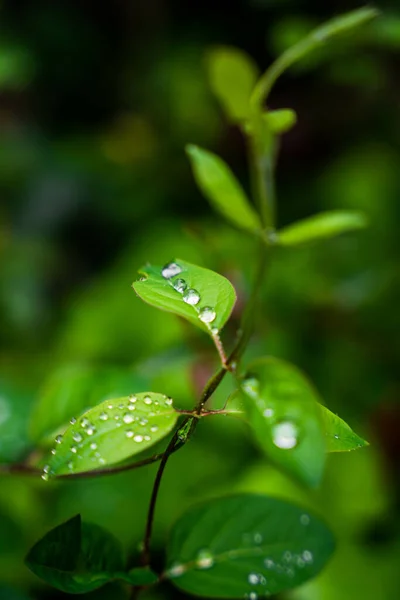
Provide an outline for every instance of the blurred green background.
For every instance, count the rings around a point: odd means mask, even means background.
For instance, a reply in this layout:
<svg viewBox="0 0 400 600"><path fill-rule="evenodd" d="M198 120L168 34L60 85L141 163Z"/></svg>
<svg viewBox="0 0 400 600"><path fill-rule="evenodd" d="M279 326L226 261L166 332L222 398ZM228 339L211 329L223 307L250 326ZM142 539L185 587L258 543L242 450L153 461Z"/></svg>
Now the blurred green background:
<svg viewBox="0 0 400 600"><path fill-rule="evenodd" d="M0 2L0 463L19 461L33 450L31 413L39 398L48 393L54 406L87 393L93 405L109 396L150 389L173 396L178 406L191 407L216 363L213 349L207 337L171 316L142 304L130 287L138 268L146 261L162 264L177 256L226 274L238 290L238 307L224 335L227 345L231 344L251 281L255 249L252 240L231 228L212 212L195 187L183 148L190 141L223 155L247 187L245 146L238 130L227 123L208 88L204 65L207 49L217 44L235 45L253 55L261 69L317 23L361 4L342 0L246 0L224 3L171 0L57 0L4 0ZM335 559L317 580L281 597L294 600L393 600L400 597L399 381L399 302L398 240L400 177L400 10L397 0L380 2L383 17L360 32L336 43L295 68L278 83L271 97L272 108L290 107L298 111L299 124L283 139L277 176L279 226L328 208L364 209L372 223L368 230L309 247L279 253L263 289L263 311L248 356L270 353L295 362L313 379L325 403L372 443L368 450L330 457L323 487L307 494L263 461L244 427L221 417L204 421L191 442L171 459L163 483L156 517L155 558L161 565L168 528L185 509L200 499L238 490L265 492L298 500L317 509L329 521L339 540ZM0 476L0 600L37 600L68 597L41 584L22 564L28 548L47 530L77 513L112 530L132 553L141 540L155 466L121 475L91 480L50 483L29 476ZM88 595L92 599L125 598L124 590L112 586ZM186 598L167 585L146 598ZM213 406L221 405L232 388L227 381L217 393Z"/></svg>

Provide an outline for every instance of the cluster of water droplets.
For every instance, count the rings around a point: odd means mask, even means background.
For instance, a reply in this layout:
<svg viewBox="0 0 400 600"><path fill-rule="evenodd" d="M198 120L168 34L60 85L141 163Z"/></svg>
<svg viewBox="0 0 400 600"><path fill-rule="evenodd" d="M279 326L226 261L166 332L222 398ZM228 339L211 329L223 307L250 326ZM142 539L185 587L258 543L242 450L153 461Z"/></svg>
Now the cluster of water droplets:
<svg viewBox="0 0 400 600"><path fill-rule="evenodd" d="M150 442L152 438L151 433L156 434L160 427L156 424L148 426L150 419L162 414L164 419L168 419L170 415L164 409L173 405L172 397L158 395L154 397L147 394L140 397L132 395L116 404L110 401L97 417L99 424L94 423L86 417L82 417L79 421L75 418L70 419L70 423L73 427L71 434L72 442L69 449L75 461L79 461L82 457L80 450L87 447L86 441L88 437L95 436L99 429L100 434L104 429L105 422L113 422L117 428L127 426L125 430L125 437L135 443ZM105 465L106 461L98 450L98 445L97 441L92 441L88 446L93 452L92 461L98 465ZM44 465L42 479L46 481L54 473L49 465ZM71 459L67 464L69 470L73 471L77 464ZM56 445L63 443L64 435L58 435L55 439ZM57 446L50 451L53 456L57 454ZM93 421L97 420L93 416Z"/></svg>
<svg viewBox="0 0 400 600"><path fill-rule="evenodd" d="M242 382L242 388L246 394L254 400L261 410L264 418L270 422L271 426L271 434L274 445L278 448L287 450L295 448L299 442L299 427L291 420L287 419L275 420L275 410L270 406L265 406L265 399L260 396L260 381L254 376L249 374ZM295 388L290 387L284 389L288 392L293 392Z"/></svg>
<svg viewBox="0 0 400 600"><path fill-rule="evenodd" d="M214 322L217 316L215 309L209 306L198 307L201 301L201 295L195 288L189 288L187 283L183 278L179 278L172 281L172 278L174 278L182 272L182 268L175 262L171 262L164 266L161 271L162 275L182 297L183 301L196 309L199 319L204 323L208 325ZM218 328L209 328L214 335L218 333Z"/></svg>

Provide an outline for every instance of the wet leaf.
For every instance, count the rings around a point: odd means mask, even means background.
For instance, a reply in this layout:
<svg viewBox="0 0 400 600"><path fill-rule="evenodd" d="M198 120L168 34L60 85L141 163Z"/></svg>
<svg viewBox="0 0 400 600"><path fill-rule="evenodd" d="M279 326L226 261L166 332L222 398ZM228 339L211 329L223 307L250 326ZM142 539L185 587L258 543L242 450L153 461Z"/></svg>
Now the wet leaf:
<svg viewBox="0 0 400 600"><path fill-rule="evenodd" d="M324 426L327 448L327 452L346 452L370 445L364 440L355 433L346 422L332 412L327 408L321 405L320 407Z"/></svg>

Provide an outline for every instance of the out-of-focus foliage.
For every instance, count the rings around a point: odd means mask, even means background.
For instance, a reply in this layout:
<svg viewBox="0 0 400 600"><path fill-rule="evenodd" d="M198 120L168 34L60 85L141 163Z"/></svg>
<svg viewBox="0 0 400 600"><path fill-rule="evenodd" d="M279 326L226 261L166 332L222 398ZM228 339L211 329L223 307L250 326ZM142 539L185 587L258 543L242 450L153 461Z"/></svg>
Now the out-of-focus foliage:
<svg viewBox="0 0 400 600"><path fill-rule="evenodd" d="M223 337L230 346L253 274L254 244L246 234L230 228L212 213L195 186L183 146L192 142L226 158L247 191L245 149L236 128L225 120L207 85L207 51L216 45L235 46L253 56L260 69L323 19L355 4L257 0L234 4L227 9L209 2L192 5L178 1L135 3L14 2L5 0L0 5L2 40L0 46L0 338L0 463L14 462L28 456L36 439L57 429L63 390L85 409L109 397L127 394L126 382L173 397L178 408L191 408L216 363L212 342L198 330L139 301L130 287L142 263L163 264L175 255L222 273L235 285L239 298ZM320 211L363 210L370 220L368 229L308 246L278 249L263 289L263 311L246 359L268 354L294 362L310 376L332 412L340 414L371 445L357 452L330 455L322 488L310 496L263 461L240 420L221 417L203 420L192 441L172 458L164 478L155 523L155 560L164 553L164 540L173 523L195 502L229 492L269 494L301 502L324 514L340 542L333 563L314 581L281 597L296 600L384 600L400 596L398 573L400 550L398 406L400 342L398 247L400 136L398 70L400 51L400 14L396 0L382 2L383 16L362 32L342 40L297 64L268 98L272 109L291 108L298 114L297 124L283 137L277 176L279 228ZM46 483L39 478L0 475L0 598L41 600L65 597L47 589L24 567L22 558L32 544L56 525L80 513L84 520L104 525L134 554L141 538L155 466L108 478ZM49 400L46 430L33 432L32 410L63 372L67 375L52 406ZM70 390L69 370L78 367L99 375L85 403L80 390ZM125 588L113 584L86 596L98 600L126 598ZM177 598L177 591L165 584L162 590L149 592L144 599ZM213 407L221 407L233 389L228 379L215 396Z"/></svg>

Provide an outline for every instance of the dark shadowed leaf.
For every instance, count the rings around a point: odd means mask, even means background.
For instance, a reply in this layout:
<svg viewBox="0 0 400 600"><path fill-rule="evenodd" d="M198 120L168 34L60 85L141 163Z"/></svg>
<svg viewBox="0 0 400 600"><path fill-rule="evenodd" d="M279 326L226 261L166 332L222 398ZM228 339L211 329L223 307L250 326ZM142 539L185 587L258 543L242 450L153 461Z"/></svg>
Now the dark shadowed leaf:
<svg viewBox="0 0 400 600"><path fill-rule="evenodd" d="M208 598L262 598L300 585L317 574L327 562L334 549L334 539L328 528L319 518L298 506L275 498L255 495L240 495L207 502L191 509L175 524L167 550L168 569L167 575L177 587L187 592Z"/></svg>

